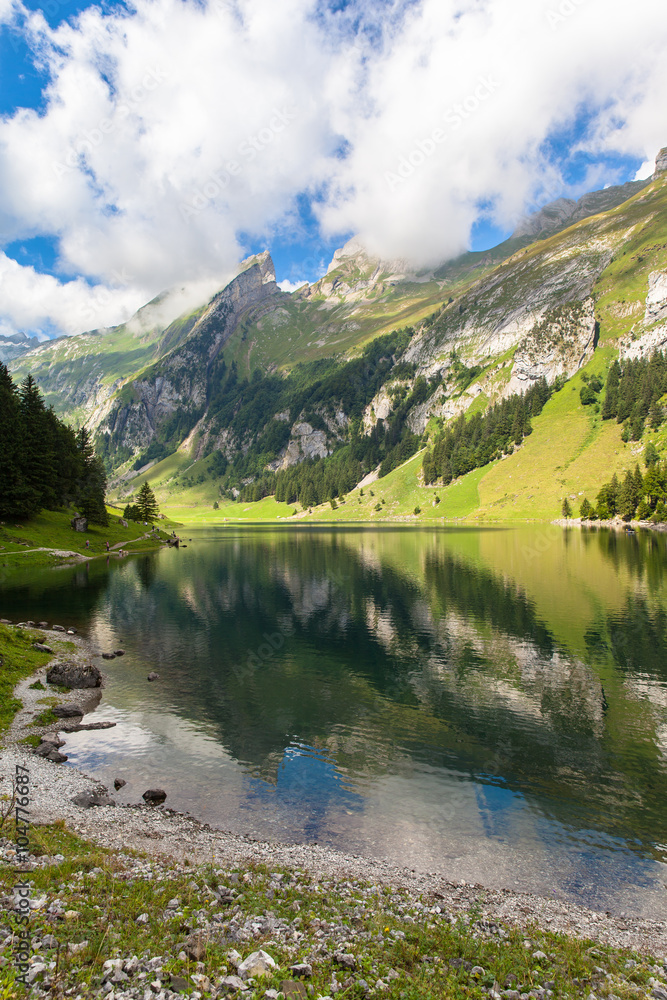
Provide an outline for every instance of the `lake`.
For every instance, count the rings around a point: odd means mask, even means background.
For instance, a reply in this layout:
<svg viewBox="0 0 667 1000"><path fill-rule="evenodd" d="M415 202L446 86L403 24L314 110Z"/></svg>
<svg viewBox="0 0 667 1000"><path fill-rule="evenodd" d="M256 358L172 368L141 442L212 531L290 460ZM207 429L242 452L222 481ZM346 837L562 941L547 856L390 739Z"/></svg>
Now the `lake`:
<svg viewBox="0 0 667 1000"><path fill-rule="evenodd" d="M226 830L287 842L313 842L468 881L533 891L611 911L667 917L667 536L555 529L555 527L233 527L187 530L188 548L34 573L0 583L2 617L72 624L101 651L125 648L125 657L100 663L109 677L96 717L118 723L112 730L67 736L69 762L111 784L116 776L128 781L115 800L136 803L148 786L166 788L170 805ZM146 682L149 670L159 671L158 682Z"/></svg>

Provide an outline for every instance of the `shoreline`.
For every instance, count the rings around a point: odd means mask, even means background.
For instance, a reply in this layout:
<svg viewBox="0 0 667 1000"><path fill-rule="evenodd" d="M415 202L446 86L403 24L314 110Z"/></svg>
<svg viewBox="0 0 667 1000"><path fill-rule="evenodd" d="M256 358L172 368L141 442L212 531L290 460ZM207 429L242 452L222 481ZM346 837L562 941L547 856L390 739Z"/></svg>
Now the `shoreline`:
<svg viewBox="0 0 667 1000"><path fill-rule="evenodd" d="M15 686L15 696L22 704L4 737L0 753L3 773L12 773L17 764L30 769L33 794L31 812L34 823L55 823L63 820L75 834L113 851L135 850L163 860L171 858L181 863L237 865L272 864L329 876L342 881L353 878L408 891L410 896L440 899L455 913L464 913L474 906L481 906L482 916L524 929L535 923L549 931L579 938L589 938L607 945L667 957L667 921L596 912L581 905L524 892L449 880L445 872L423 872L400 867L382 859L350 854L317 845L263 841L217 829L193 817L162 806L130 805L82 807L74 804L71 798L82 792L113 794L101 782L71 766L40 758L21 742L27 735L59 732L62 738L68 736L54 723L39 727L29 724L39 707L39 700L50 693L29 687L38 679L44 681L47 667L41 668ZM102 687L58 694L58 704L78 706L89 718L102 699ZM78 649L66 658L83 663L102 656L85 637L66 635ZM43 628L49 639L63 639L64 633Z"/></svg>

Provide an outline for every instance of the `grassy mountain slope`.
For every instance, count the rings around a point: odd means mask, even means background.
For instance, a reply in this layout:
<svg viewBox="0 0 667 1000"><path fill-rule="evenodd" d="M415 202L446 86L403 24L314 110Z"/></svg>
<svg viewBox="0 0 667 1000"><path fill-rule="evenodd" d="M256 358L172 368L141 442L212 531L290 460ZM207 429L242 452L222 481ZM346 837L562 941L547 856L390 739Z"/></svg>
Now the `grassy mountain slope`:
<svg viewBox="0 0 667 1000"><path fill-rule="evenodd" d="M634 466L651 440L663 451L667 442L667 429L646 430L641 441L624 443L616 421L603 421L593 407L581 405L579 394L586 376L605 375L621 344L630 344L644 332L643 317L650 273L667 270L667 184L658 179L613 211L585 220L530 247L524 247L466 291L456 305L478 304L478 330L484 309L488 318L490 306L482 300L480 289L499 286L504 303L492 305L500 314L513 312L514 305L540 288L539 278L553 289L548 272L565 259L568 273L581 262L576 249L583 250L584 264L574 286L579 290L583 280L594 300L599 332L598 347L588 361L546 405L541 415L533 420L533 432L513 455L473 472L446 488L421 486L421 453L364 491L363 498L354 490L334 511L328 503L298 516L336 521L405 518L415 520L414 507L421 507L420 519L465 518L500 520L549 519L559 516L561 501L567 495L576 511L584 494L593 499L603 481ZM214 513L209 505L208 517L277 518L290 513L268 498L257 505L225 503ZM216 499L215 480L206 478L206 463L197 463L192 472L205 480L180 494L179 517L187 517L188 504L211 505ZM435 354L447 359L448 331L437 321L418 346L423 361L432 363ZM489 388L489 368L466 391ZM477 396L469 412L486 405L487 391ZM162 497L168 504L177 499L163 490ZM158 487L161 469L152 474ZM512 358L515 352L511 348L503 358ZM492 359L492 366L502 364L499 357ZM434 506L435 494L442 502Z"/></svg>

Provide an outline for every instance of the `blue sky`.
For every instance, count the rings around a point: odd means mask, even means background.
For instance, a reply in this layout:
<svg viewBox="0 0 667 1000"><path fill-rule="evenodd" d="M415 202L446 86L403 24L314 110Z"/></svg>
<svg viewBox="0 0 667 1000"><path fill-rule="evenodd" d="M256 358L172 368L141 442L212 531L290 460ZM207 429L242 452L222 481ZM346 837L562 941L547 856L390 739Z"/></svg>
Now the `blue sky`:
<svg viewBox="0 0 667 1000"><path fill-rule="evenodd" d="M561 195L571 196L650 174L650 162L667 139L662 131L667 31L659 0L647 0L629 23L621 0L589 0L566 17L548 0L347 0L343 3L316 0L137 0L133 8L47 0L45 4L0 1L0 332L71 333L120 321L164 288L183 288L194 302L227 281L242 255L269 248L280 282L314 281L325 271L334 251L355 234L372 254L428 266L468 249L484 250L506 239L522 215ZM642 50L641 66L631 55Z"/></svg>

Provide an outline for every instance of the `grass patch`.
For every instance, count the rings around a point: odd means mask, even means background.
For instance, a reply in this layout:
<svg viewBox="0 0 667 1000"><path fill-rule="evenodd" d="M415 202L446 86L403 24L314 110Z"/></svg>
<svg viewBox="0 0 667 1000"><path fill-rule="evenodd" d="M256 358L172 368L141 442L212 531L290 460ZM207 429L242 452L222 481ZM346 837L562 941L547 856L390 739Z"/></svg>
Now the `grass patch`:
<svg viewBox="0 0 667 1000"><path fill-rule="evenodd" d="M484 913L483 890L467 910L450 911L442 893L413 898L403 890L272 866L270 871L260 864L223 870L212 865L192 866L111 853L77 838L62 824L31 828L33 854L50 858L47 866L30 871L32 897L41 903L31 916L32 940L54 934L59 947L42 948L39 954L47 967L53 996L73 991L85 998L98 994L104 981L104 961L138 956L138 966L120 988L142 988L159 979L160 988L169 987L171 974L180 976L204 997L227 994L220 977L235 973L229 951L236 946L243 957L262 947L280 967L244 995L255 1000L268 989L279 990L293 962L312 964L312 996L332 995L337 981L343 999L360 998L376 985L388 1000L483 999L483 989L510 987L523 993L542 985L557 997L617 996L624 999L650 988L649 977L665 973L653 961L627 951L546 931L536 925L521 929L502 925ZM183 951L189 934L196 926L205 929L199 963ZM8 895L17 876L5 867L0 884ZM334 956L341 951L353 956L353 969L344 970ZM141 965L154 958L150 973L139 980ZM248 928L248 936L239 944L237 937ZM14 912L5 914L11 923L17 921Z"/></svg>
<svg viewBox="0 0 667 1000"><path fill-rule="evenodd" d="M34 642L43 642L45 638L43 633L31 630L4 625L0 625L0 734L8 728L16 713L21 707L21 703L12 696L17 683L43 666L50 660L51 654L38 652L31 647Z"/></svg>
<svg viewBox="0 0 667 1000"><path fill-rule="evenodd" d="M59 720L50 706L37 715L34 719L31 725L36 726L47 726L55 723Z"/></svg>

